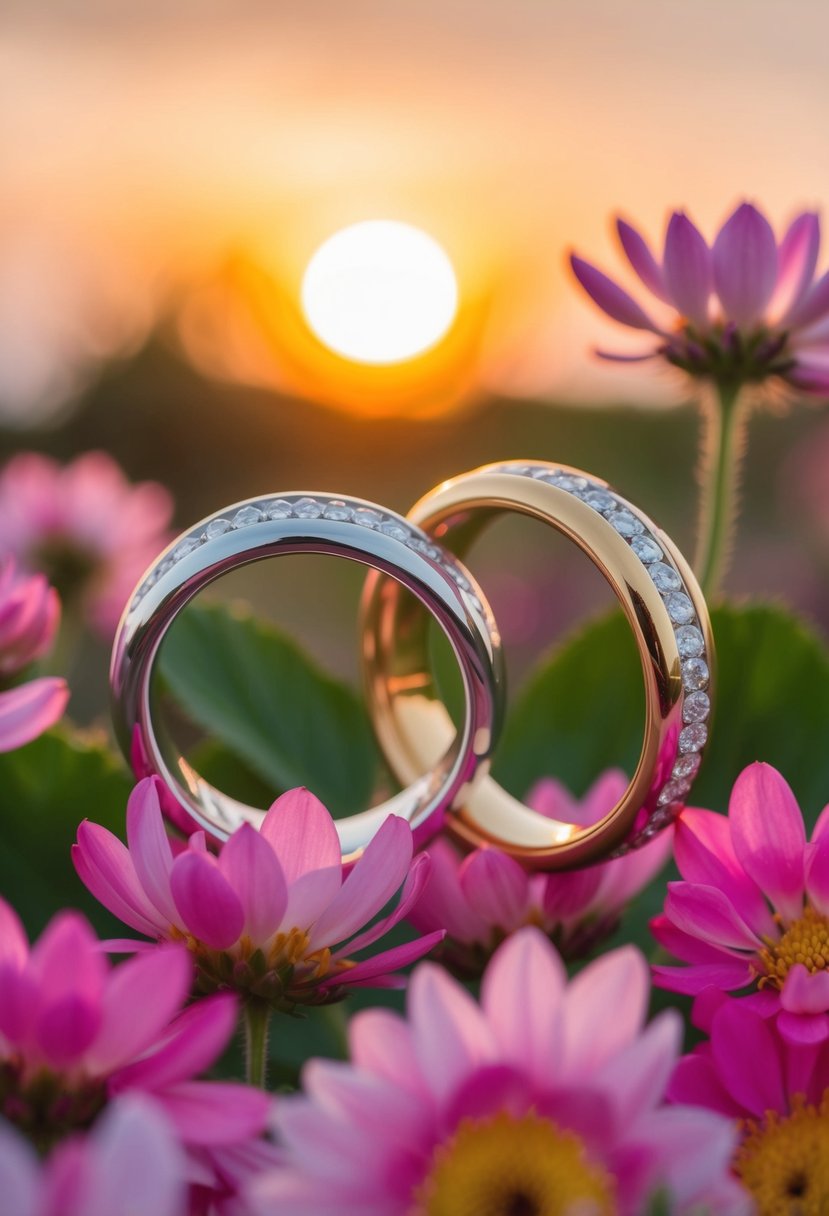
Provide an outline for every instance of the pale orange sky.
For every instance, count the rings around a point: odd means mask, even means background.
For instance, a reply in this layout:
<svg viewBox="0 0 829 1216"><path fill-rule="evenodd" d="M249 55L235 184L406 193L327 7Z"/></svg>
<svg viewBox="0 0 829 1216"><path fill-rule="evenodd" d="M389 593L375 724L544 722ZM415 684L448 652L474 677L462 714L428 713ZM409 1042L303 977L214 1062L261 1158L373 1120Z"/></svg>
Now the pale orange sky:
<svg viewBox="0 0 829 1216"><path fill-rule="evenodd" d="M0 139L4 183L0 200L0 402L27 414L68 393L98 357L139 339L157 311L204 289L228 251L241 252L282 285L291 285L316 244L337 226L383 215L418 223L441 239L458 266L462 290L487 299L490 311L475 376L486 389L568 399L661 399L672 386L644 372L596 365L585 348L619 339L580 298L564 270L565 249L573 245L611 270L621 267L610 237L610 215L617 210L660 235L667 207L685 206L708 233L743 196L761 203L778 229L795 209L829 201L829 85L826 71L829 7L817 0L726 0L612 2L417 0L273 3L68 3L6 2L0 22ZM252 371L229 350L220 357L223 372L247 377ZM263 374L279 383L279 358Z"/></svg>

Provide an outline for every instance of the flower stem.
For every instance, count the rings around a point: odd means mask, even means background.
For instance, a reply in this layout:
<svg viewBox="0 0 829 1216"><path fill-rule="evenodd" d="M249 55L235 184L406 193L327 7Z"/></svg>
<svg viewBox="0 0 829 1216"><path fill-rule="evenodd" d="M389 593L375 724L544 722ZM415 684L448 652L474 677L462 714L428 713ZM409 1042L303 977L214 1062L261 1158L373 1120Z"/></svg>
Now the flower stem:
<svg viewBox="0 0 829 1216"><path fill-rule="evenodd" d="M707 400L704 406L700 470L701 495L700 500L700 517L695 568L703 592L710 597L718 592L727 564L736 521L739 483L746 442L748 407L740 392L740 385L722 384L717 386L715 398Z"/></svg>
<svg viewBox="0 0 829 1216"><path fill-rule="evenodd" d="M268 1054L267 1050L269 1025L271 1012L267 1004L263 1001L249 1000L245 1002L243 1018L245 1039L246 1079L249 1084L266 1089Z"/></svg>

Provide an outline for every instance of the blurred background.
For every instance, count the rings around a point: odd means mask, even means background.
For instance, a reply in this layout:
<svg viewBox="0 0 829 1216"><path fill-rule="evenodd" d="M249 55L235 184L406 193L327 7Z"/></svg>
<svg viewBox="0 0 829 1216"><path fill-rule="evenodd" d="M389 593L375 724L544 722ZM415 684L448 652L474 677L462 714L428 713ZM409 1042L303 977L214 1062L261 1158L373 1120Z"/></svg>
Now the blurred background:
<svg viewBox="0 0 829 1216"><path fill-rule="evenodd" d="M625 341L581 296L565 265L571 247L623 277L610 219L620 212L659 243L669 209L685 207L708 237L744 197L764 208L779 233L795 211L829 200L829 98L825 70L829 9L818 0L728 0L560 3L556 0L350 0L346 3L239 0L151 0L128 6L109 0L6 0L0 16L0 458L31 448L67 460L90 448L110 451L132 480L159 480L173 492L178 527L247 495L291 489L330 489L374 499L402 511L438 480L486 461L534 456L581 466L608 480L660 522L688 552L693 544L698 416L685 384L667 373L600 363L591 348ZM726 591L792 603L825 630L829 622L829 413L797 403L788 411L753 419L739 543ZM339 229L368 220L400 220L434 237L452 265L457 299L442 330L405 358L351 357L314 329L302 279L316 250ZM494 530L471 561L504 626L514 681L544 646L609 599L583 557L535 526L508 521ZM292 559L243 573L231 587L297 633L320 661L345 674L355 674L354 621L360 578L342 563ZM107 648L100 642L84 668L90 689L73 703L82 716L103 704Z"/></svg>

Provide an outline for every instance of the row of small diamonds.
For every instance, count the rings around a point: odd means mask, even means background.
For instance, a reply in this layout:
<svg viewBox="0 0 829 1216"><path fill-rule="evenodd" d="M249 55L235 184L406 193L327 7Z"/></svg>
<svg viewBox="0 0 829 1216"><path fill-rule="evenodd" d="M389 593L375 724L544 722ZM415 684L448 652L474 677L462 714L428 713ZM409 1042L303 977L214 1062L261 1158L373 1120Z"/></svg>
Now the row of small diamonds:
<svg viewBox="0 0 829 1216"><path fill-rule="evenodd" d="M183 536L169 553L151 571L134 595L129 610L136 609L150 588L182 559L204 544L232 531L246 528L269 521L288 519L325 519L353 524L377 531L426 556L441 567L478 611L483 611L483 607L470 582L456 565L448 560L443 551L399 518L363 504L332 498L297 496L262 500L257 504L251 503L240 508L231 516L215 516L203 526Z"/></svg>
<svg viewBox="0 0 829 1216"><path fill-rule="evenodd" d="M495 471L530 477L551 484L579 498L603 516L629 544L661 594L674 629L678 650L682 661L683 701L682 709L683 725L678 742L678 753L670 775L659 794L656 808L644 828L629 844L641 844L674 819L680 811L701 763L701 752L707 740L711 705L707 691L710 675L703 634L684 581L656 539L637 515L609 489L583 476L549 466L516 463L500 465Z"/></svg>

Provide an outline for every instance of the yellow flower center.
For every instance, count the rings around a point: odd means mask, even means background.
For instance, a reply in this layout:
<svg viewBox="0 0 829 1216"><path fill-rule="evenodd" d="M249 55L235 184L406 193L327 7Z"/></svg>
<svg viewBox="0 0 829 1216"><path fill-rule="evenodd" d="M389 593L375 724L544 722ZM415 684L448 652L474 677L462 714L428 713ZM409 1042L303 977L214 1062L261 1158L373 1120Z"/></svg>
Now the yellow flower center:
<svg viewBox="0 0 829 1216"><path fill-rule="evenodd" d="M829 919L808 905L802 916L788 927L777 941L767 938L767 946L759 952L766 973L760 981L759 987L768 986L781 989L792 966L799 962L812 973L824 970L829 966Z"/></svg>
<svg viewBox="0 0 829 1216"><path fill-rule="evenodd" d="M437 1149L430 1172L419 1190L411 1216L577 1216L612 1216L616 1209L613 1197L613 1179L602 1166L589 1160L581 1137L531 1113L517 1119L503 1112L486 1121L462 1120L453 1138Z"/></svg>
<svg viewBox="0 0 829 1216"><path fill-rule="evenodd" d="M771 1110L760 1123L747 1121L745 1136L734 1159L735 1171L756 1202L758 1216L824 1216L829 1210L829 1090L818 1107L807 1105L802 1095L793 1098L791 1115L783 1116Z"/></svg>

